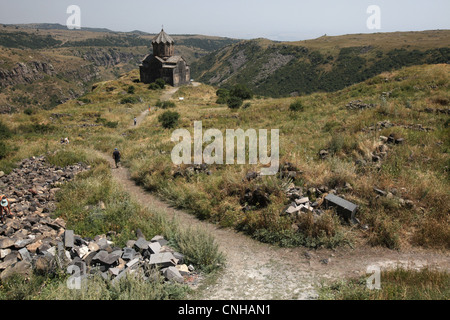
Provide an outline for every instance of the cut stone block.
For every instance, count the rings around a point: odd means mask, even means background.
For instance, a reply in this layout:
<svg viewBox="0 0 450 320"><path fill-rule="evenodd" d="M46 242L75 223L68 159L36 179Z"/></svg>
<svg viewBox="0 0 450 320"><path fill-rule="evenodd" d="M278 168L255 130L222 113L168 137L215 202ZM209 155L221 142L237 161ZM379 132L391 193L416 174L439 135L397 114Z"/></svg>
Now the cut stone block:
<svg viewBox="0 0 450 320"><path fill-rule="evenodd" d="M148 245L148 248L151 254L156 254L160 252L161 248L161 246L159 242L153 242Z"/></svg>
<svg viewBox="0 0 450 320"><path fill-rule="evenodd" d="M183 264L184 265L177 265L176 267L181 275L184 276L188 275L190 274L189 269L187 265Z"/></svg>
<svg viewBox="0 0 450 320"><path fill-rule="evenodd" d="M126 260L130 260L134 259L136 253L134 249L127 247L123 249L122 259Z"/></svg>
<svg viewBox="0 0 450 320"><path fill-rule="evenodd" d="M137 266L139 262L139 258L136 258L130 261L126 264L126 267L129 268L137 267Z"/></svg>
<svg viewBox="0 0 450 320"><path fill-rule="evenodd" d="M295 213L301 210L301 209L300 205L299 207L295 206L290 206L286 211L286 213L291 214Z"/></svg>
<svg viewBox="0 0 450 320"><path fill-rule="evenodd" d="M149 264L154 266L161 267L166 267L175 266L178 262L176 258L174 257L172 253L168 252L163 252L165 253L151 254Z"/></svg>
<svg viewBox="0 0 450 320"><path fill-rule="evenodd" d="M180 283L184 282L184 278L183 277L180 273L178 269L172 266L167 268L166 268L163 273L163 274L167 280L171 281L175 281Z"/></svg>
<svg viewBox="0 0 450 320"><path fill-rule="evenodd" d="M355 218L355 214L358 208L358 206L344 199L333 194L328 194L325 199L326 207L336 207L338 215L342 216L345 220L350 221L351 221Z"/></svg>
<svg viewBox="0 0 450 320"><path fill-rule="evenodd" d="M160 246L164 246L168 244L168 240L164 239L161 239L156 242L159 243Z"/></svg>
<svg viewBox="0 0 450 320"><path fill-rule="evenodd" d="M73 248L74 246L74 231L72 230L66 230L64 233L64 244L66 248Z"/></svg>
<svg viewBox="0 0 450 320"><path fill-rule="evenodd" d="M305 203L309 202L309 197L302 197L304 198L296 199L295 201L297 205L305 204Z"/></svg>
<svg viewBox="0 0 450 320"><path fill-rule="evenodd" d="M94 242L90 242L88 246L88 248L91 252L92 251L96 252L100 250L100 246L96 243Z"/></svg>
<svg viewBox="0 0 450 320"><path fill-rule="evenodd" d="M164 240L164 237L160 235L157 235L151 239L151 242L156 242L160 240Z"/></svg>
<svg viewBox="0 0 450 320"><path fill-rule="evenodd" d="M133 247L135 250L140 252L148 249L148 243L145 239L141 237L135 243Z"/></svg>
<svg viewBox="0 0 450 320"><path fill-rule="evenodd" d="M32 260L31 256L30 255L30 254L26 248L23 248L19 250L19 252L21 256L23 261L31 262Z"/></svg>
<svg viewBox="0 0 450 320"><path fill-rule="evenodd" d="M178 263L183 263L184 259L184 255L178 252L173 252L174 257L178 260Z"/></svg>

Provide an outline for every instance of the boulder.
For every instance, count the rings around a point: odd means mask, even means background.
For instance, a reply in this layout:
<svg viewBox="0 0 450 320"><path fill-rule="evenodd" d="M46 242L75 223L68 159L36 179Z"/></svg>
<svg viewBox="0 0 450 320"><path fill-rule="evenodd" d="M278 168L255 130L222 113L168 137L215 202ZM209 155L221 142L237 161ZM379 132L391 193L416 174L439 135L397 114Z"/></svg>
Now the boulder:
<svg viewBox="0 0 450 320"><path fill-rule="evenodd" d="M30 262L24 261L20 261L6 268L0 275L0 280L4 281L12 276L12 275L17 274L24 276L27 276L31 275L32 271L32 266Z"/></svg>

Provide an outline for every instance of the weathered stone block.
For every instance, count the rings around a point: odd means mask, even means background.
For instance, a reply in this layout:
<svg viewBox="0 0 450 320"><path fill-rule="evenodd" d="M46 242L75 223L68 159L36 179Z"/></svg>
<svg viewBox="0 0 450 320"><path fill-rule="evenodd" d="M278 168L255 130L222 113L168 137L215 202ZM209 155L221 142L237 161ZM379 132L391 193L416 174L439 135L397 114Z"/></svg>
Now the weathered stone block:
<svg viewBox="0 0 450 320"><path fill-rule="evenodd" d="M160 252L161 248L161 246L159 242L153 242L148 245L148 250L149 250L151 254L155 254Z"/></svg>
<svg viewBox="0 0 450 320"><path fill-rule="evenodd" d="M178 260L174 257L172 253L168 252L164 252L164 253L151 254L149 264L154 266L161 267L166 267L175 266L178 262Z"/></svg>
<svg viewBox="0 0 450 320"><path fill-rule="evenodd" d="M19 250L19 252L23 261L31 262L32 260L32 259L29 252L26 248L23 248Z"/></svg>
<svg viewBox="0 0 450 320"><path fill-rule="evenodd" d="M148 243L145 239L141 237L135 243L133 247L135 250L141 252L148 249Z"/></svg>
<svg viewBox="0 0 450 320"><path fill-rule="evenodd" d="M70 248L70 249L74 247L74 231L72 230L66 230L64 234L64 242L65 248Z"/></svg>
<svg viewBox="0 0 450 320"><path fill-rule="evenodd" d="M344 199L333 194L328 194L325 198L326 207L336 207L337 211L338 214L343 217L346 221L350 221L354 219L358 206Z"/></svg>
<svg viewBox="0 0 450 320"><path fill-rule="evenodd" d="M167 268L166 268L163 273L164 276L167 280L172 281L178 282L180 283L184 282L184 278L183 277L180 273L178 269L172 266Z"/></svg>

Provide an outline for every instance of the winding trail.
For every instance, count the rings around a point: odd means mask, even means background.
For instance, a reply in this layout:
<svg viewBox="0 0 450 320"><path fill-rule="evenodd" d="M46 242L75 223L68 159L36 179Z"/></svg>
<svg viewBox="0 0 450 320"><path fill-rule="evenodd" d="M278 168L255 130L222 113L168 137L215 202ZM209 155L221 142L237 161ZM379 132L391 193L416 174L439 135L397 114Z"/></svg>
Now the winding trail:
<svg viewBox="0 0 450 320"><path fill-rule="evenodd" d="M376 248L360 245L355 249L347 247L334 250L323 249L310 251L304 248L281 248L261 243L231 229L218 228L216 225L196 219L194 216L173 208L139 186L131 179L129 169L122 167L116 169L110 155L101 153L102 157L110 162L113 176L141 205L164 212L169 217L175 217L180 221L181 225L198 226L213 234L221 251L225 254L227 264L215 282L209 285L198 293L198 299L224 299L237 300L248 299L252 300L265 299L313 299L317 297L315 286L323 280L336 280L351 276L358 276L366 274L367 266L376 265L384 268L399 265L414 268L429 266L439 269L450 270L450 257L448 252L443 252L418 249L413 249L403 252L394 251L384 248ZM173 88L164 94L161 99L169 99L178 89ZM147 109L139 117L138 126L148 113ZM320 262L324 259L329 259L327 264Z"/></svg>

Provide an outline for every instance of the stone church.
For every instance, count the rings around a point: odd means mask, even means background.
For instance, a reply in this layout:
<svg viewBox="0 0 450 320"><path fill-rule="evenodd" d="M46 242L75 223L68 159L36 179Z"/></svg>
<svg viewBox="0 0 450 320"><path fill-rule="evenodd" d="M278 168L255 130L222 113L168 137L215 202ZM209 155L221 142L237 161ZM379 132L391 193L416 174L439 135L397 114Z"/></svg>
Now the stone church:
<svg viewBox="0 0 450 320"><path fill-rule="evenodd" d="M160 78L161 78L168 84L175 87L187 84L190 82L190 67L182 56L175 55L174 44L174 40L162 29L160 33L152 40L153 54L147 55L140 66L140 78L142 83L151 83Z"/></svg>

